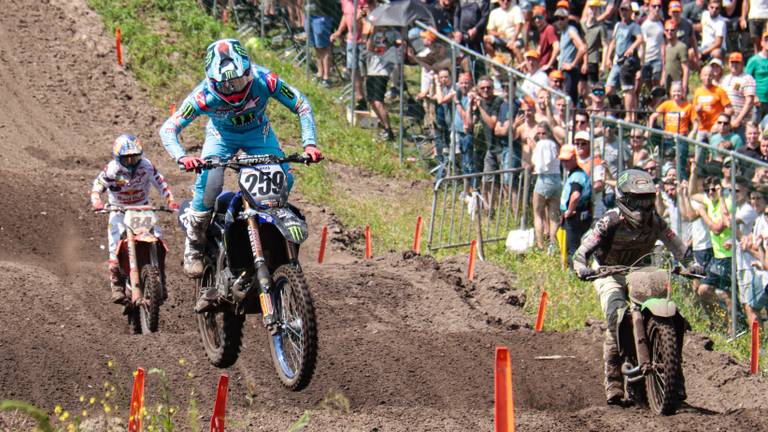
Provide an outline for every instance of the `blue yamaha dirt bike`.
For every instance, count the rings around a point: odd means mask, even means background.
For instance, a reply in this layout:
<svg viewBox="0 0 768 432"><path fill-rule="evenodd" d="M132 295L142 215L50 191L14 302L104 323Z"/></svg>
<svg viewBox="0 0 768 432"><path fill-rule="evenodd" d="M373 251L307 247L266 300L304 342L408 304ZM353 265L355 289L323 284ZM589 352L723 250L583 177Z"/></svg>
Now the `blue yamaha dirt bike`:
<svg viewBox="0 0 768 432"><path fill-rule="evenodd" d="M238 173L239 192L224 191L216 199L211 222L208 228L203 271L195 294L205 293L206 298L215 299L211 308L197 315L198 328L207 356L212 364L221 368L229 367L238 360L246 314L261 314L268 332L273 363L283 385L292 391L300 390L308 385L315 367L317 351L317 326L313 301L299 261L299 246L307 237L307 225L301 212L289 203L287 176L281 165L287 163L310 163L309 158L297 153L284 158L271 155L237 155L226 161L217 159L206 161L202 169L231 169ZM185 210L190 203L184 202L178 220L186 231Z"/></svg>

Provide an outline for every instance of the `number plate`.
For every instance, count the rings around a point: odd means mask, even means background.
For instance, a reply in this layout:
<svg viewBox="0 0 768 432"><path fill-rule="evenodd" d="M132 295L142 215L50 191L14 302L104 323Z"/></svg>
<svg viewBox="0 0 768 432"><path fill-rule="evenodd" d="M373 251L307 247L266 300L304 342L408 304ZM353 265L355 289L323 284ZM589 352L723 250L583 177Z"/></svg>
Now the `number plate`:
<svg viewBox="0 0 768 432"><path fill-rule="evenodd" d="M287 186L286 175L282 168L279 164L270 164L244 168L240 172L239 182L241 189L248 193L252 197L255 202L276 201L280 201L283 196Z"/></svg>
<svg viewBox="0 0 768 432"><path fill-rule="evenodd" d="M136 235L141 235L139 234L150 232L152 228L156 225L156 214L152 211L144 211L130 210L126 211L123 223L128 228Z"/></svg>

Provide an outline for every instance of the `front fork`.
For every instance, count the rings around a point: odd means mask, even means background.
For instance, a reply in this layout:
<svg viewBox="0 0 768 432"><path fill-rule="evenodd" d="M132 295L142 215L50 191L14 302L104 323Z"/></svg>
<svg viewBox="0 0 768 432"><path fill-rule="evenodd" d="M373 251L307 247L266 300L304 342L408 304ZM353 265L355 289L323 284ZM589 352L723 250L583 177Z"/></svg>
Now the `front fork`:
<svg viewBox="0 0 768 432"><path fill-rule="evenodd" d="M135 304L141 297L141 292L139 286L140 281L138 264L137 260L135 239L130 229L127 230L127 244L129 263L129 274L131 286L131 302Z"/></svg>
<svg viewBox="0 0 768 432"><path fill-rule="evenodd" d="M255 216L248 216L247 221L248 231L251 248L254 259L254 266L259 287L259 296L264 324L272 332L275 323L272 294L271 290L272 286L272 281L270 273L265 260L261 244L257 220ZM251 209L247 200L243 200L243 205L246 210Z"/></svg>
<svg viewBox="0 0 768 432"><path fill-rule="evenodd" d="M644 322L644 319L639 305L633 305L631 313L633 325L634 337L638 366L644 376L650 364L650 358L648 348L648 344Z"/></svg>

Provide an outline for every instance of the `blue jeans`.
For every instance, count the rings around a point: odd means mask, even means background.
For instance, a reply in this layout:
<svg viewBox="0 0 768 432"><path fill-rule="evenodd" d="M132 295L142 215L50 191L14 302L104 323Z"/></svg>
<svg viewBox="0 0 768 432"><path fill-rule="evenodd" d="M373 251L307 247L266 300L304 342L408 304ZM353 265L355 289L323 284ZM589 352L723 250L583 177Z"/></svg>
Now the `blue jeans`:
<svg viewBox="0 0 768 432"><path fill-rule="evenodd" d="M281 157L285 156L274 133L268 124L245 133L228 133L217 130L210 121L206 127L206 138L202 149L201 158L206 160L216 157L228 159L239 150L243 150L247 154L251 155L260 154L271 154ZM224 167L211 170L206 170L197 175L194 188L194 195L191 206L193 210L200 212L212 210L217 196L222 192L224 177ZM288 163L281 165L287 177L289 192L293 184L293 178L289 171ZM268 129L265 136L262 132L264 128Z"/></svg>
<svg viewBox="0 0 768 432"><path fill-rule="evenodd" d="M462 174L473 174L477 172L475 161L473 138L472 134L461 132L457 132L458 141L461 154L461 164ZM477 178L472 178L472 187L477 188Z"/></svg>

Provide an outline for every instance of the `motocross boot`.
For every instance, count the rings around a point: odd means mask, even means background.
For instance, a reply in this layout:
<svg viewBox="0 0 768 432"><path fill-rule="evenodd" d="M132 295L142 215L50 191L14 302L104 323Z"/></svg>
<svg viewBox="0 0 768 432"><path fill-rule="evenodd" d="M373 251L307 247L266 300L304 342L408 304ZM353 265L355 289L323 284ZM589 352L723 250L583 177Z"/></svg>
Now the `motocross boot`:
<svg viewBox="0 0 768 432"><path fill-rule="evenodd" d="M203 272L203 256L205 248L206 238L206 232L211 216L211 211L200 212L189 210L187 214L188 216L187 235L184 254L183 265L184 272L191 277L200 277Z"/></svg>
<svg viewBox="0 0 768 432"><path fill-rule="evenodd" d="M126 301L125 290L125 279L121 273L118 262L116 261L110 261L109 264L110 281L111 293L110 302L117 304L122 304Z"/></svg>
<svg viewBox="0 0 768 432"><path fill-rule="evenodd" d="M621 404L624 397L623 378L620 368L620 358L616 342L610 331L606 330L603 347L605 367L605 386L607 405L616 405Z"/></svg>

